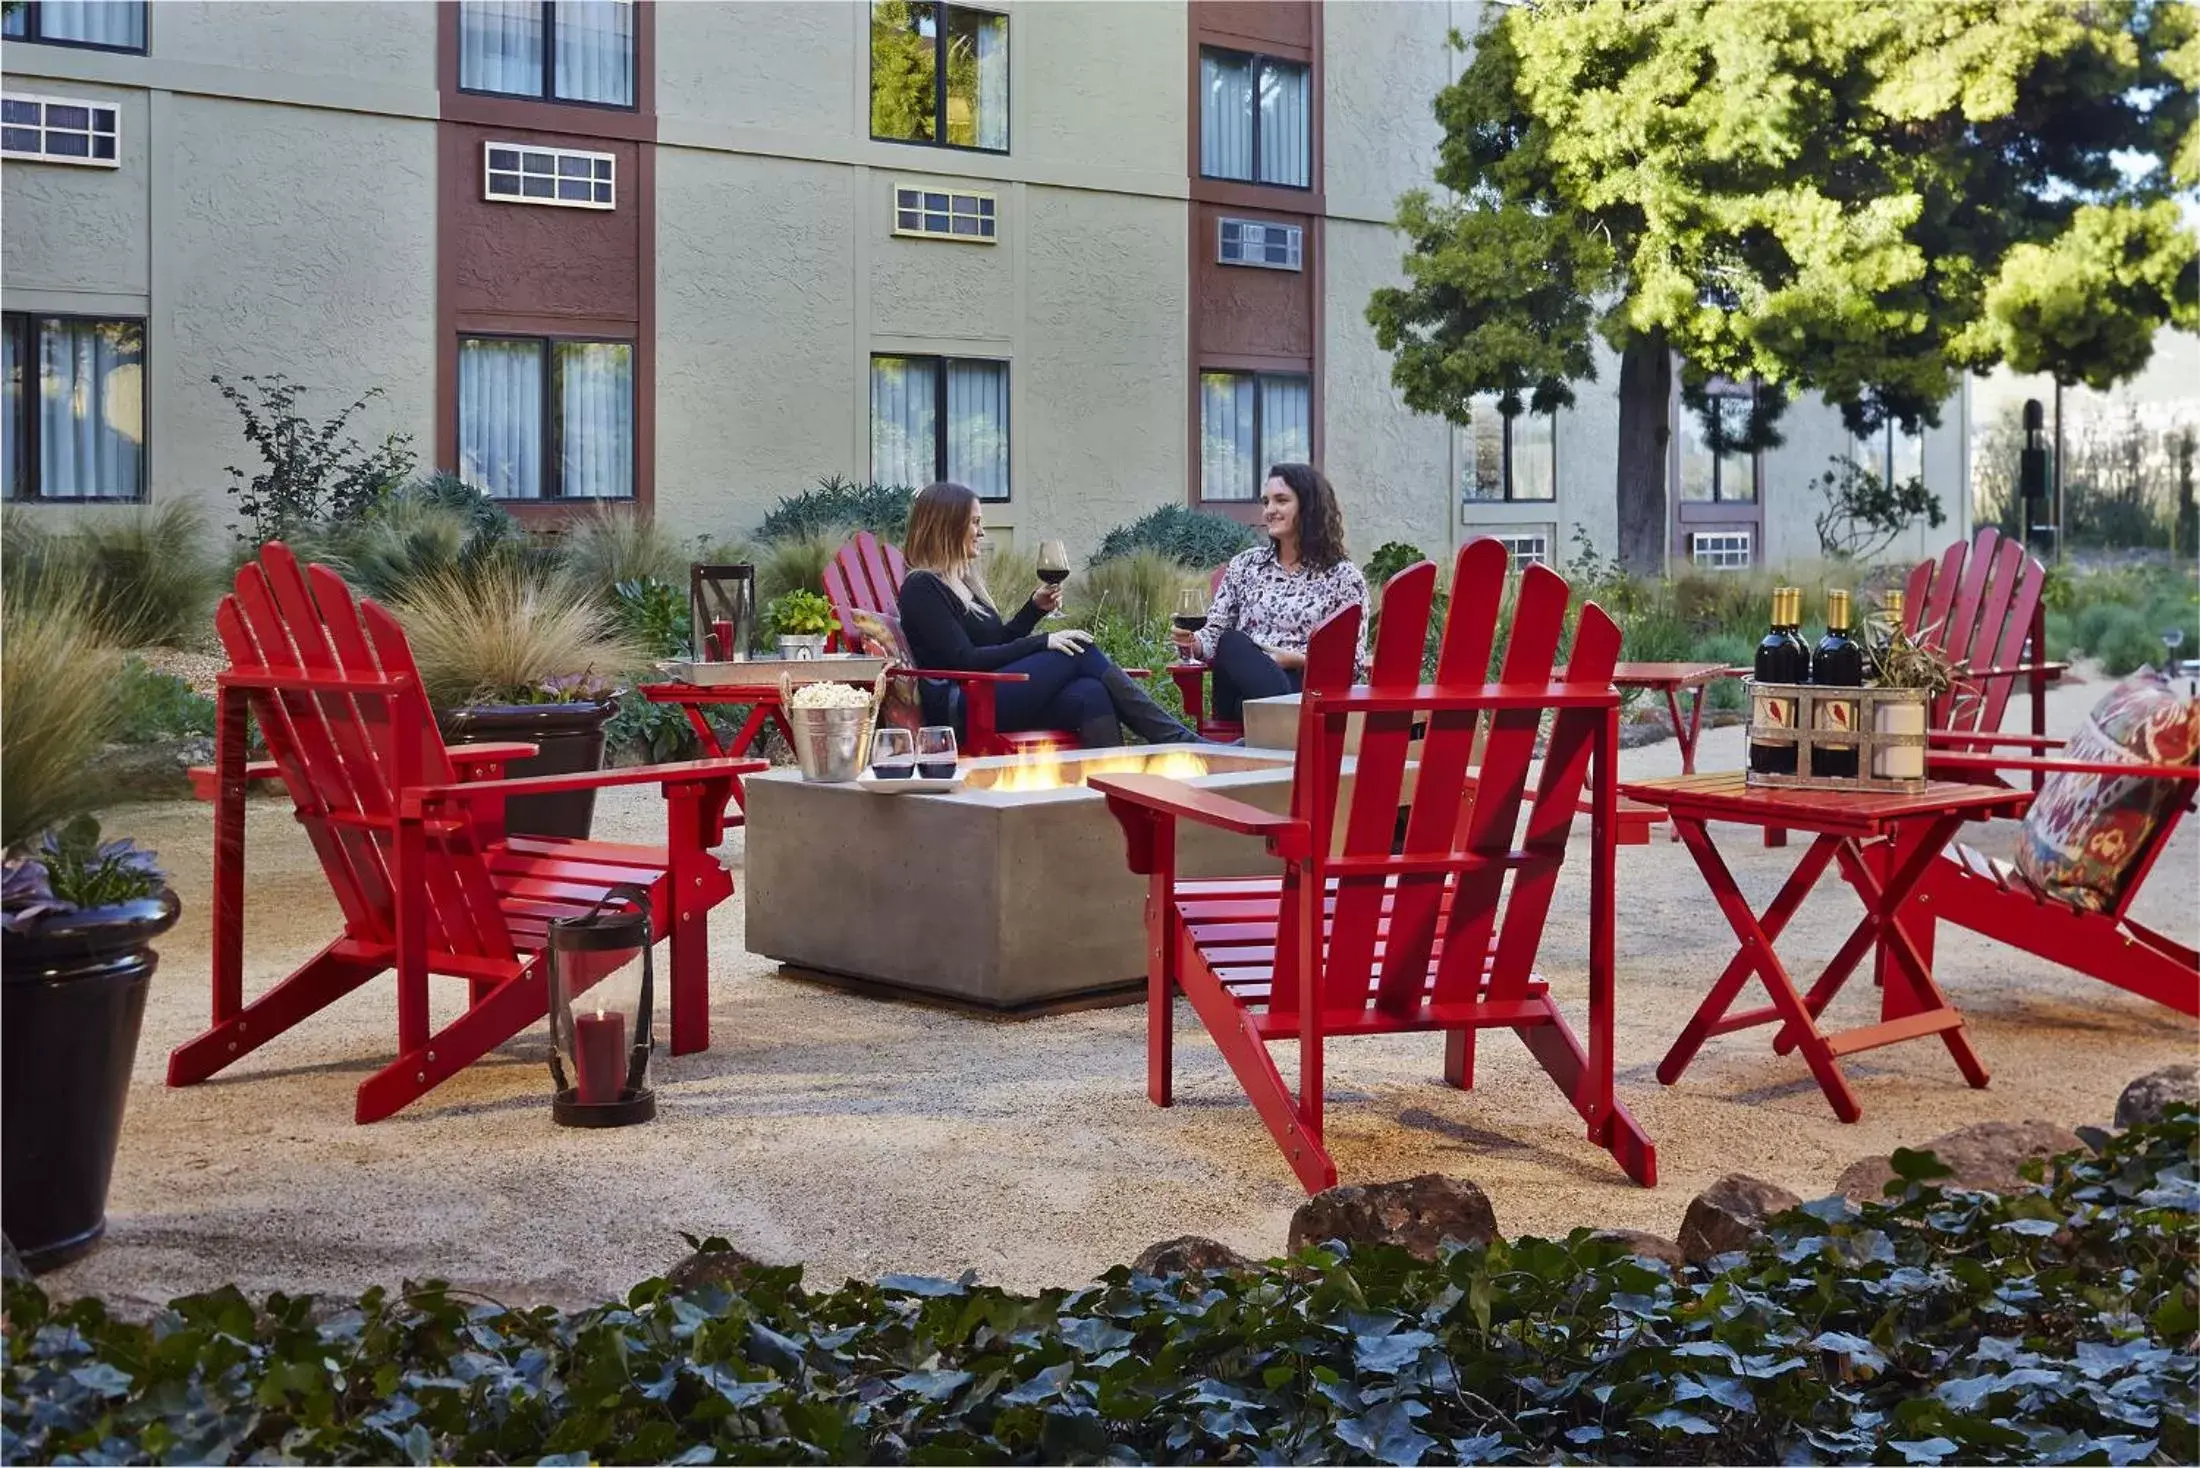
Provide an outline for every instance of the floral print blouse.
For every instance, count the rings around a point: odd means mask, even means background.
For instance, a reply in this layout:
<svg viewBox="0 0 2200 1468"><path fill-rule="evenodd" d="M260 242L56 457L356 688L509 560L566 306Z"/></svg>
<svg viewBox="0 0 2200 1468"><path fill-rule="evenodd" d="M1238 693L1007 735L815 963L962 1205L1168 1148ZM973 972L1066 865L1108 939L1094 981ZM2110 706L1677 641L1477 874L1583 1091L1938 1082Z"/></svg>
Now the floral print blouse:
<svg viewBox="0 0 2200 1468"><path fill-rule="evenodd" d="M1365 678L1369 663L1365 614L1369 607L1369 591L1361 570L1348 558L1323 571L1302 564L1296 572L1284 569L1272 541L1244 552L1231 559L1211 602L1206 627L1194 636L1200 659L1211 659L1221 633L1235 628L1262 645L1303 653L1314 631L1331 616L1351 604L1363 608L1355 665L1355 679Z"/></svg>

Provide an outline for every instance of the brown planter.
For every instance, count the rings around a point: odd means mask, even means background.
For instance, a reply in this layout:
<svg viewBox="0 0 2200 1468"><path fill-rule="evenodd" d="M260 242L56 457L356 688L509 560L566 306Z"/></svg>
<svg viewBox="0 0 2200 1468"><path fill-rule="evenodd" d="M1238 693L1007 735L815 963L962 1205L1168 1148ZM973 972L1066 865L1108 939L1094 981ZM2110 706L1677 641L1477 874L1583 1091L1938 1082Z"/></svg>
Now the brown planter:
<svg viewBox="0 0 2200 1468"><path fill-rule="evenodd" d="M536 743L538 754L507 764L507 778L595 772L602 767L606 724L617 711L616 699L597 702L531 705L481 705L439 712L438 721L447 742L452 744L515 741ZM590 834L595 796L593 789L554 794L514 797L506 803L506 829L513 834L585 838Z"/></svg>

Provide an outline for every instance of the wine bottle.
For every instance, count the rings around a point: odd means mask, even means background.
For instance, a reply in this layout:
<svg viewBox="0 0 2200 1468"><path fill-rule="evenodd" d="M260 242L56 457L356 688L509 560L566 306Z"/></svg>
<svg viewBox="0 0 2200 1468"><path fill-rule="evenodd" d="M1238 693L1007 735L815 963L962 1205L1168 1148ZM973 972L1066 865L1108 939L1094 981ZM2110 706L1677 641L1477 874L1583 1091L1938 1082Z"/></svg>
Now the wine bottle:
<svg viewBox="0 0 2200 1468"><path fill-rule="evenodd" d="M1803 595L1801 587L1788 587L1788 618L1785 629L1789 641L1798 655L1798 675L1793 681L1801 683L1810 682L1811 650L1801 631L1803 616Z"/></svg>
<svg viewBox="0 0 2200 1468"><path fill-rule="evenodd" d="M1827 631L1812 660L1811 683L1828 688L1855 688L1863 685L1864 654L1852 636L1851 593L1837 589L1827 594ZM1837 777L1854 777L1858 769L1857 745L1839 740L1841 733L1853 733L1856 726L1857 701L1833 696L1815 698L1814 737L1810 774Z"/></svg>
<svg viewBox="0 0 2200 1468"><path fill-rule="evenodd" d="M1756 651L1753 666L1754 681L1759 684L1794 684L1807 680L1807 659L1799 669L1796 643L1789 638L1787 617L1797 593L1789 588L1775 588L1769 629ZM1795 704L1791 695L1760 690L1753 693L1752 725L1764 729L1793 729ZM1749 750L1750 769L1760 773L1794 774L1797 767L1797 751L1794 742L1753 741Z"/></svg>

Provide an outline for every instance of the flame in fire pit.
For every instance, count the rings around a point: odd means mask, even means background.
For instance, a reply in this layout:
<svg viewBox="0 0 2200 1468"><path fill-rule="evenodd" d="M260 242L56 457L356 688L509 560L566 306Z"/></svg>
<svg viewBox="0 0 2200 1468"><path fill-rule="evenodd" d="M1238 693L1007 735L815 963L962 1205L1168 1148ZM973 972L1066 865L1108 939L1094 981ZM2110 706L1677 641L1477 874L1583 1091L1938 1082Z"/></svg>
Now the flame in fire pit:
<svg viewBox="0 0 2200 1468"><path fill-rule="evenodd" d="M1053 752L1022 756L1013 765L972 772L971 786L1000 793L1033 793L1083 785L1094 774L1145 773L1187 780L1210 773L1207 759L1183 749L1166 748L1153 751L1127 750L1122 753L1069 758Z"/></svg>

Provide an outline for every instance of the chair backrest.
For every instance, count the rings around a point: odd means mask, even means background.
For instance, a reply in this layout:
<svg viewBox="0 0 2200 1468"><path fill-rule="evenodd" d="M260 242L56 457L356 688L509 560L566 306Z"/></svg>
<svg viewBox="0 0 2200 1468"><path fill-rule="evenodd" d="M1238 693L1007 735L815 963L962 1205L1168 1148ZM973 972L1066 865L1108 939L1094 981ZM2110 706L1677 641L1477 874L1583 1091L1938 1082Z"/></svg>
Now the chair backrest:
<svg viewBox="0 0 2200 1468"><path fill-rule="evenodd" d="M233 590L218 606L215 625L236 682L247 688L254 716L356 939L393 940L397 794L406 787L449 782L456 776L403 632L391 614L370 599L357 600L338 574L318 564L302 568L286 545L272 541L238 571ZM514 957L509 931L471 825L456 820L431 826L422 863L430 949L443 953L498 960Z"/></svg>
<svg viewBox="0 0 2200 1468"><path fill-rule="evenodd" d="M1918 642L1935 646L1974 672L1934 702L1932 727L1996 733L2018 677L2013 673L1984 676L1989 670L2015 668L2023 656L2027 637L2036 631L2046 573L2043 564L2026 553L2021 543L1986 525L1968 542L1956 541L1940 557L1919 563L1908 579L1905 604L1905 630ZM2035 644L2030 661L2043 660L2044 650Z"/></svg>
<svg viewBox="0 0 2200 1468"><path fill-rule="evenodd" d="M1324 622L1309 644L1293 810L1316 833L1311 867L1288 874L1269 1007L1290 1013L1298 1007L1299 961L1293 935L1335 878L1334 913L1324 945L1318 916L1312 922L1324 1016L1342 1019L1372 1009L1407 1015L1422 1003L1527 997L1531 972L1597 736L1617 714L1611 674L1619 653L1620 629L1594 604L1582 609L1568 660L1557 663L1570 593L1564 579L1546 567L1530 567L1523 578L1496 685L1487 685L1510 558L1501 542L1483 537L1460 549L1433 686L1419 684L1437 569L1424 561L1387 583L1368 687L1351 688L1360 610L1351 607ZM1349 809L1337 809L1345 728L1354 713L1364 713ZM1416 721L1426 721L1401 851L1393 852L1407 757ZM1554 711L1540 773L1531 792L1529 774L1545 713ZM1475 798L1461 798L1482 735ZM1343 821L1339 853L1322 838Z"/></svg>
<svg viewBox="0 0 2200 1468"><path fill-rule="evenodd" d="M843 627L850 625L846 612L857 609L898 615L898 591L907 572L901 549L878 539L871 531L858 531L835 555L823 574L824 591Z"/></svg>

